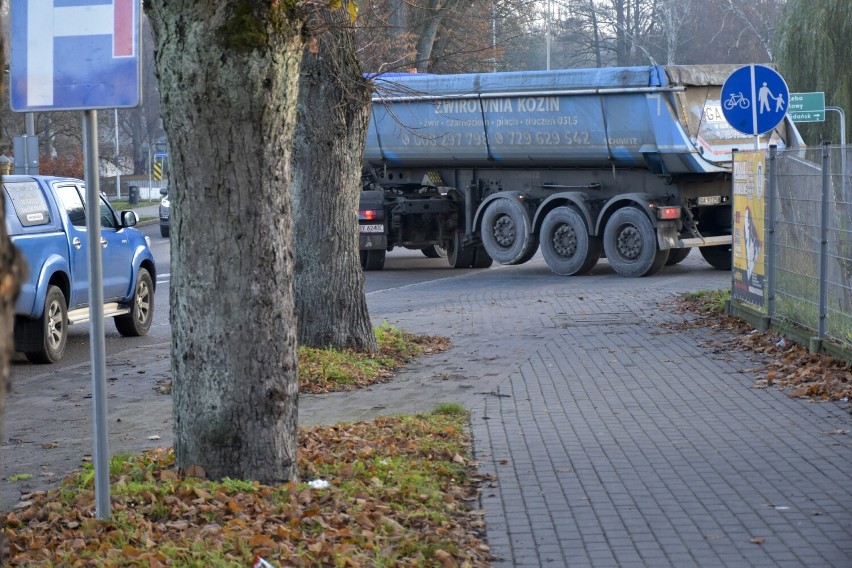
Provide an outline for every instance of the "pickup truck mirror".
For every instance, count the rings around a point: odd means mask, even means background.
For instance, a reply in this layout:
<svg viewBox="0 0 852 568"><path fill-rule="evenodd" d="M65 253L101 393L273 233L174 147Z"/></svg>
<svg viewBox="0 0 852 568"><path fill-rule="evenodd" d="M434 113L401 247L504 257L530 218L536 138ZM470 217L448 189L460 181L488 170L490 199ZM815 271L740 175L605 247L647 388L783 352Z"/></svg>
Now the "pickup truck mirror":
<svg viewBox="0 0 852 568"><path fill-rule="evenodd" d="M167 187L165 188L160 188L159 192L160 194L160 195L164 196L168 195L168 189Z"/></svg>
<svg viewBox="0 0 852 568"><path fill-rule="evenodd" d="M123 227L132 227L136 225L138 221L137 214L133 211L129 210L125 210L120 213L121 222Z"/></svg>

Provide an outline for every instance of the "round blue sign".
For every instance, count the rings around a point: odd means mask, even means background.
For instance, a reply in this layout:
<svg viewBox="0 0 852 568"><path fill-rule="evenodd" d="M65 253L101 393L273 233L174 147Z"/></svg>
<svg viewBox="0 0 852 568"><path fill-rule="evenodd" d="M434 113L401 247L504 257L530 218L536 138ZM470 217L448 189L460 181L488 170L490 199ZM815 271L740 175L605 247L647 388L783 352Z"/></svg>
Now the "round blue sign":
<svg viewBox="0 0 852 568"><path fill-rule="evenodd" d="M762 65L749 65L736 70L726 79L721 92L721 103L723 115L733 128L745 134L756 135L770 131L783 120L789 103L789 91L785 81L775 70Z"/></svg>

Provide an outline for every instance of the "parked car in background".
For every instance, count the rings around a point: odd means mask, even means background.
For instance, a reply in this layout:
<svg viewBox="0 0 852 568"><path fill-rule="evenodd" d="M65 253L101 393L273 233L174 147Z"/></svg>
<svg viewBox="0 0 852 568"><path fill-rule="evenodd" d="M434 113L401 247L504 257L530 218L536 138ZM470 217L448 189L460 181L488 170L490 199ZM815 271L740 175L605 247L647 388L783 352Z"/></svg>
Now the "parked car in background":
<svg viewBox="0 0 852 568"><path fill-rule="evenodd" d="M88 260L89 248L85 202L86 194L83 180L67 178L16 175L3 177L4 221L12 242L23 254L28 266L28 276L22 284L15 310L14 337L15 350L24 353L31 362L54 363L60 360L66 347L68 325L90 321ZM141 336L148 333L153 319L156 267L148 238L133 227L137 222L136 213L128 210L117 213L104 196L100 196L99 208L101 228L99 243L101 247L104 307L104 317L113 317L116 328L123 336Z"/></svg>
<svg viewBox="0 0 852 568"><path fill-rule="evenodd" d="M162 197L159 208L159 218L160 232L162 237L167 238L170 236L170 203L168 195L168 188L161 188L160 193Z"/></svg>

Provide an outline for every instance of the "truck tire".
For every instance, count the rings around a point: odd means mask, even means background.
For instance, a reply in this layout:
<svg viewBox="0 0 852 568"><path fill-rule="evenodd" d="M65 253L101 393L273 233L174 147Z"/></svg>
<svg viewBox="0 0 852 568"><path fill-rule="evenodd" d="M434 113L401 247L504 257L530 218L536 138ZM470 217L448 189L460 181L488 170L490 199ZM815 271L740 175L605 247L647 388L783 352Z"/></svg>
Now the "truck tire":
<svg viewBox="0 0 852 568"><path fill-rule="evenodd" d="M160 231L161 237L165 238L169 238L170 234L170 227L168 226L160 225Z"/></svg>
<svg viewBox="0 0 852 568"><path fill-rule="evenodd" d="M600 238L590 236L582 215L575 209L571 207L557 207L546 215L542 224L540 234L540 247L545 261L553 272L560 275L583 275L593 268L600 258L602 246Z"/></svg>
<svg viewBox="0 0 852 568"><path fill-rule="evenodd" d="M131 337L143 336L147 334L152 324L154 308L154 290L151 276L146 269L140 268L138 273L132 301L131 313L114 317L115 327L122 336Z"/></svg>
<svg viewBox="0 0 852 568"><path fill-rule="evenodd" d="M471 267L481 269L490 267L493 263L493 259L489 256L487 252L483 246L476 246L474 252L473 261Z"/></svg>
<svg viewBox="0 0 852 568"><path fill-rule="evenodd" d="M457 234L453 240L449 249L447 259L451 268L461 269L464 268L472 268L476 252L475 247L469 246L462 246L462 241L461 234Z"/></svg>
<svg viewBox="0 0 852 568"><path fill-rule="evenodd" d="M385 262L386 252L384 249L374 249L370 250L364 250L360 251L361 266L363 270L372 271L382 270Z"/></svg>
<svg viewBox="0 0 852 568"><path fill-rule="evenodd" d="M603 243L606 256L608 260L618 274L627 277L637 277L650 276L663 267L668 257L669 250L658 250L654 230L650 220L645 213L634 207L624 207L614 213L605 226Z"/></svg>
<svg viewBox="0 0 852 568"><path fill-rule="evenodd" d="M501 264L508 265L519 264L532 257L525 257L533 248L534 242L530 234L531 223L524 207L516 200L505 198L499 198L489 204L482 217L481 228L482 242L489 256Z"/></svg>
<svg viewBox="0 0 852 568"><path fill-rule="evenodd" d="M421 250L427 258L447 258L447 251L442 247L438 245L430 245L421 249Z"/></svg>
<svg viewBox="0 0 852 568"><path fill-rule="evenodd" d="M667 260L665 264L667 266L675 265L683 261L688 256L691 251L691 248L675 248L673 249L669 249L669 255Z"/></svg>
<svg viewBox="0 0 852 568"><path fill-rule="evenodd" d="M19 319L16 331L20 337L17 345L25 354L27 359L33 363L42 364L56 363L62 358L67 342L67 304L63 292L56 286L52 285L47 288L44 310L41 317L37 319Z"/></svg>
<svg viewBox="0 0 852 568"><path fill-rule="evenodd" d="M732 270L732 258L731 245L717 245L719 246L700 247L700 251L704 259L717 270Z"/></svg>

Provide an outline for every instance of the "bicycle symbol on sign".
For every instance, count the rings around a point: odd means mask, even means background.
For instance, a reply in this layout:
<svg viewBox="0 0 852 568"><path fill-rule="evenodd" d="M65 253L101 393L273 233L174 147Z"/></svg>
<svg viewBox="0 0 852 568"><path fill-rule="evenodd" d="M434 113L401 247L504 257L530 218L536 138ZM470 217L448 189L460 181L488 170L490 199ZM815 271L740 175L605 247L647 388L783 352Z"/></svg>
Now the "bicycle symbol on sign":
<svg viewBox="0 0 852 568"><path fill-rule="evenodd" d="M748 109L750 105L749 99L744 96L741 91L740 93L732 93L728 99L724 101L724 106L726 110L731 110L738 105L741 109Z"/></svg>

